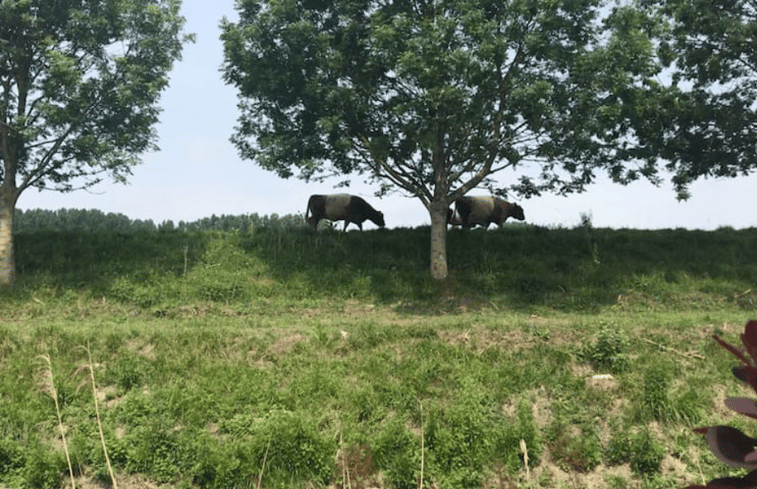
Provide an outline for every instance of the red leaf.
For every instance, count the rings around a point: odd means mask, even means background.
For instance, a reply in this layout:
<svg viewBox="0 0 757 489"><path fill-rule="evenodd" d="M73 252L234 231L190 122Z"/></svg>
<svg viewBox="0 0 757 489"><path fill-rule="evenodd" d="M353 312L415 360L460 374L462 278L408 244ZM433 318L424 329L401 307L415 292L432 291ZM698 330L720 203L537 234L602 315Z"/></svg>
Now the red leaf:
<svg viewBox="0 0 757 489"><path fill-rule="evenodd" d="M757 392L757 367L753 367L748 365L741 365L743 366L733 367L732 372L737 379L745 383Z"/></svg>
<svg viewBox="0 0 757 489"><path fill-rule="evenodd" d="M757 487L757 470L754 470L745 476L740 478L735 477L731 477L711 480L704 489L751 489Z"/></svg>
<svg viewBox="0 0 757 489"><path fill-rule="evenodd" d="M751 320L745 325L745 332L741 336L742 342L747 351L753 359L756 364L757 362L757 321Z"/></svg>
<svg viewBox="0 0 757 489"><path fill-rule="evenodd" d="M706 436L709 447L714 456L721 461L731 466L736 467L751 469L757 468L757 463L748 463L744 461L745 457L754 450L757 440L747 436L737 429L725 426L706 427ZM701 428L695 431L701 432Z"/></svg>
<svg viewBox="0 0 757 489"><path fill-rule="evenodd" d="M715 339L718 343L729 351L747 365L752 365L749 361L736 347L720 339L717 335L713 335L713 339Z"/></svg>
<svg viewBox="0 0 757 489"><path fill-rule="evenodd" d="M757 404L754 399L748 398L727 398L725 401L725 405L731 409L739 413L753 418L757 418Z"/></svg>
<svg viewBox="0 0 757 489"><path fill-rule="evenodd" d="M750 371L751 367L744 365L740 365L742 366L733 367L732 372L737 379L743 382L748 384L749 382Z"/></svg>
<svg viewBox="0 0 757 489"><path fill-rule="evenodd" d="M757 451L750 452L752 453L746 455L744 461L750 463L752 463L757 462Z"/></svg>

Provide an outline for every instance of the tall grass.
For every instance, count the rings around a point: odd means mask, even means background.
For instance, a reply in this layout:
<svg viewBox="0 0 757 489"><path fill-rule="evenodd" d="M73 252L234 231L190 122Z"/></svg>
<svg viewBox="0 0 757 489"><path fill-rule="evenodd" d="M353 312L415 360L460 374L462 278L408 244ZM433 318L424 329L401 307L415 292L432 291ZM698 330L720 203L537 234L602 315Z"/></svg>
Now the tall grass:
<svg viewBox="0 0 757 489"><path fill-rule="evenodd" d="M600 477L607 487L664 488L714 477L724 470L688 428L712 422L713 396L731 394L740 387L726 374L730 360L708 337L715 328L725 338L739 333L746 318L755 314L757 230L711 232L541 228L510 226L493 232L454 230L449 235L450 278L441 285L428 278L428 228L341 233L257 228L252 232L66 233L22 233L18 236L19 288L0 295L0 486L55 488L89 480L128 487L130 478L173 487L534 488L589 487L589 477ZM36 358L49 357L48 394L40 391ZM89 365L90 388L82 388L75 373L79 365Z"/></svg>
<svg viewBox="0 0 757 489"><path fill-rule="evenodd" d="M20 279L17 295L42 301L78 294L160 312L201 303L250 308L351 299L379 304L398 305L409 310L458 310L486 306L531 311L542 308L570 312L595 312L611 306L632 310L663 309L674 307L705 310L727 304L752 310L757 302L757 230L720 230L712 232L677 230L650 231L510 226L495 231L451 229L447 251L451 275L442 285L430 278L428 270L429 228L340 233L333 231L314 233L305 228L258 228L246 233L233 232L87 233L42 232L17 236L17 257Z"/></svg>

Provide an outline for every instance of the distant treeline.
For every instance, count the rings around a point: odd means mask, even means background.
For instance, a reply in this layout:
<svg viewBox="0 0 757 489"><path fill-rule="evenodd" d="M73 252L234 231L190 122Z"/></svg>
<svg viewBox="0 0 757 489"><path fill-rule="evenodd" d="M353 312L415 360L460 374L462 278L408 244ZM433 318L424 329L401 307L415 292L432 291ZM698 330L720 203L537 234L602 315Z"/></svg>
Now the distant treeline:
<svg viewBox="0 0 757 489"><path fill-rule="evenodd" d="M255 228L296 228L304 225L304 218L301 214L280 216L276 214L260 216L256 213L239 215L214 215L191 222L167 220L157 224L151 220L132 219L120 213L105 213L96 209L62 209L56 210L34 209L25 211L18 209L14 215L14 228L17 233L45 231L108 231L125 233L171 231L176 230L185 231L208 230L231 231L248 231Z"/></svg>

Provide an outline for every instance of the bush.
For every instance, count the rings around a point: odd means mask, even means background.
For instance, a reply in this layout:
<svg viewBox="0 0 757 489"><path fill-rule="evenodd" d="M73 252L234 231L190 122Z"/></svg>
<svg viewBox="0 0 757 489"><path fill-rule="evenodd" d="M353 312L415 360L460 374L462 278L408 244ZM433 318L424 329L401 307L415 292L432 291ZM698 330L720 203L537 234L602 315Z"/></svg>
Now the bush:
<svg viewBox="0 0 757 489"><path fill-rule="evenodd" d="M384 472L386 481L395 489L416 489L418 485L420 464L420 442L406 429L402 420L396 417L389 421L371 444L374 448L374 461L379 469Z"/></svg>
<svg viewBox="0 0 757 489"><path fill-rule="evenodd" d="M696 485L689 486L685 489L704 489L708 488L731 489L743 489L757 487L757 460L755 460L755 448L757 448L757 439L748 436L736 428L725 426L713 426L709 427L698 428L693 431L705 435L710 449L717 459L731 466L752 471L742 477L729 477L711 480L706 486ZM738 348L720 339L718 335L712 335L717 342L741 361L743 365L738 367L734 367L732 371L735 377L748 385L757 393L757 321L751 320L746 324L744 332L740 337L747 353L742 353ZM728 407L739 413L757 419L757 404L753 399L745 398L728 398L725 402Z"/></svg>
<svg viewBox="0 0 757 489"><path fill-rule="evenodd" d="M661 464L665 453L665 447L653 437L647 428L643 428L634 433L629 433L622 431L615 432L609 442L606 454L607 465L616 465L628 463L634 473L643 477L650 477L659 473Z"/></svg>
<svg viewBox="0 0 757 489"><path fill-rule="evenodd" d="M583 351L583 355L596 370L616 374L624 372L629 367L629 357L628 352L630 348L630 342L626 333L614 325L608 325L601 328L594 342L586 346Z"/></svg>

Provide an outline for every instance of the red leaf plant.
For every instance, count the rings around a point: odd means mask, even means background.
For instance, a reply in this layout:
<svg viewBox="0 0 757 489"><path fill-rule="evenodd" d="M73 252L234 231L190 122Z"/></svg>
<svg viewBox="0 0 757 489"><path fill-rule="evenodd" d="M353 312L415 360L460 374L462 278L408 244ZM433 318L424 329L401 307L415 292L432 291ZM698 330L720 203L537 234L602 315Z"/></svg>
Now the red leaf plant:
<svg viewBox="0 0 757 489"><path fill-rule="evenodd" d="M730 477L715 479L708 482L706 486L698 485L690 485L683 489L742 489L757 488L757 439L746 435L736 428L724 426L710 426L712 427L695 428L695 432L705 435L709 448L717 459L733 467L752 469L745 477ZM746 324L744 333L740 336L748 357L736 347L724 341L716 335L712 335L716 341L740 360L744 365L732 368L735 377L748 385L757 393L757 321L751 320ZM757 419L757 400L746 398L728 398L725 402L726 406L739 413Z"/></svg>

